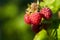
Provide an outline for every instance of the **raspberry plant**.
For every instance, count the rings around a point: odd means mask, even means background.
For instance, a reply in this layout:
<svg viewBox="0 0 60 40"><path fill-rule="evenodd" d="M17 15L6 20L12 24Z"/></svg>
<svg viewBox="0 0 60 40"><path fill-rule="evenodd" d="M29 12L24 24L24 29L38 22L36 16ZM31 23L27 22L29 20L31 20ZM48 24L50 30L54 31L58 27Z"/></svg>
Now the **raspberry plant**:
<svg viewBox="0 0 60 40"><path fill-rule="evenodd" d="M59 5L60 6L59 0L52 0L52 1L51 0L44 0L42 1L40 0L41 1L37 0L37 2L33 2L33 3L31 3L31 5L26 9L27 11L26 11L26 14L29 14L29 16L24 16L25 22L33 26L31 26L32 30L36 35L33 40L60 40L60 32L59 31L60 30L60 21L59 20L60 20L60 16L58 14L60 14L59 12L59 9L60 9ZM39 2L41 2L39 3ZM35 0L36 1L36 0ZM27 18L27 19L26 19Z"/></svg>

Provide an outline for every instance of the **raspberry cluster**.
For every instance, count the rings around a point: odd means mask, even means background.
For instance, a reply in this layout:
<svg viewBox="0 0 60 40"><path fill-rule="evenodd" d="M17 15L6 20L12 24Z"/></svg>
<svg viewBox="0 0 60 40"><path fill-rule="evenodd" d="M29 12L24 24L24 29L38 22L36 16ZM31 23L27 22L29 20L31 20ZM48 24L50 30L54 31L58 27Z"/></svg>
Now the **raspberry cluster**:
<svg viewBox="0 0 60 40"><path fill-rule="evenodd" d="M26 12L24 16L24 19L25 23L32 25L32 27L31 27L34 32L36 33L40 31L42 27L41 28L42 22L42 18L46 19L44 20L49 20L52 16L52 12L50 8L46 7L44 7L39 10L39 5L36 3L32 3L26 10Z"/></svg>

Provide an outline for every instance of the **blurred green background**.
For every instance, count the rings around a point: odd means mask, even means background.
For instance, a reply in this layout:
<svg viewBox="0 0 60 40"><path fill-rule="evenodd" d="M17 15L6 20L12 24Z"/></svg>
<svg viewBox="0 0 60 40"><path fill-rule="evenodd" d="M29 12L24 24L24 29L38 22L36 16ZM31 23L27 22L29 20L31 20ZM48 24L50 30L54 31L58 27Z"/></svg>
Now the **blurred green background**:
<svg viewBox="0 0 60 40"><path fill-rule="evenodd" d="M0 0L0 40L33 40L34 36L34 34L31 29L30 25L27 25L24 21L24 16L26 7L27 9L27 4L33 2L33 0Z"/></svg>

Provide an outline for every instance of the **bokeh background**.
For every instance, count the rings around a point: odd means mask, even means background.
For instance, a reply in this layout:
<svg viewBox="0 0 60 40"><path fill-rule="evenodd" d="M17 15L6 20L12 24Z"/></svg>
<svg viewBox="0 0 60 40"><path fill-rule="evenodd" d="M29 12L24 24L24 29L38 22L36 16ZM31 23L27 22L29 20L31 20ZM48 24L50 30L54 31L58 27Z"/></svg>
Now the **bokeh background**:
<svg viewBox="0 0 60 40"><path fill-rule="evenodd" d="M33 40L34 36L34 34L31 29L30 25L29 25L24 22L24 18L25 10L27 7L28 2L29 4L34 1L32 0L0 0L0 40Z"/></svg>

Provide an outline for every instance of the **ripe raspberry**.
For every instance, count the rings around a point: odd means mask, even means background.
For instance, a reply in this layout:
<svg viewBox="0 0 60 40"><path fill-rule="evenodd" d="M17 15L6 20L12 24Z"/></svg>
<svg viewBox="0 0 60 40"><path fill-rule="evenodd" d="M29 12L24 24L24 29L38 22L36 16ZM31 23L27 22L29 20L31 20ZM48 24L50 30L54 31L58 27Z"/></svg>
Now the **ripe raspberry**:
<svg viewBox="0 0 60 40"><path fill-rule="evenodd" d="M52 13L51 9L50 9L46 7L45 7L41 9L40 12L43 16L44 18L48 20L49 19L51 18L52 14Z"/></svg>
<svg viewBox="0 0 60 40"><path fill-rule="evenodd" d="M41 22L42 16L38 13L40 12L35 12L37 13L32 13L30 16L31 22L33 25L37 25Z"/></svg>
<svg viewBox="0 0 60 40"><path fill-rule="evenodd" d="M30 18L30 14L27 14L27 12L24 16L24 20L27 24L31 24Z"/></svg>
<svg viewBox="0 0 60 40"><path fill-rule="evenodd" d="M39 25L32 25L31 28L34 33L38 33L41 29L40 25L41 27L40 23Z"/></svg>

